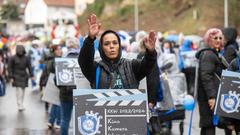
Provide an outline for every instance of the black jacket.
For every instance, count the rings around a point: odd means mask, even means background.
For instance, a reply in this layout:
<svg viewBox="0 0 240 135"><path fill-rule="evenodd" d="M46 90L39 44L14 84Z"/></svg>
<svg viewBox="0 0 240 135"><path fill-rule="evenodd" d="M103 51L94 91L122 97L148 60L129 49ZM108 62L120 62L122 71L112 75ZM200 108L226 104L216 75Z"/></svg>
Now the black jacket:
<svg viewBox="0 0 240 135"><path fill-rule="evenodd" d="M85 76L90 83L92 88L96 88L96 68L99 66L101 70L100 80L98 88L103 89L107 89L111 88L111 86L113 79L113 73L116 72L120 75L123 82L123 88L126 89L137 89L139 85L140 80L144 78L149 72L153 67L157 57L156 51L151 52L147 51L144 58L141 60L129 60L121 58L121 53L119 53L119 60L114 63L112 63L106 59L104 57L102 52L101 54L101 45L99 46L100 48L100 55L102 59L100 62L98 62L94 61L94 54L95 52L93 42L94 44L94 39L87 37L84 42L83 46L81 49L79 57L78 56L78 61L82 71Z"/></svg>
<svg viewBox="0 0 240 135"><path fill-rule="evenodd" d="M225 38L226 43L224 47L224 56L228 63L230 64L233 59L237 57L237 55L236 51L240 50L239 49L238 43L236 42L237 34L237 30L234 28L225 28L222 30Z"/></svg>
<svg viewBox="0 0 240 135"><path fill-rule="evenodd" d="M232 61L229 66L228 69L228 70L233 71L240 72L240 64L239 66L240 62L240 58L238 57L233 60Z"/></svg>
<svg viewBox="0 0 240 135"><path fill-rule="evenodd" d="M235 41L234 43L226 44L224 48L224 56L227 62L230 64L233 59L237 57L238 45L239 44Z"/></svg>
<svg viewBox="0 0 240 135"><path fill-rule="evenodd" d="M33 77L33 74L31 65L30 58L25 55L26 54L24 46L20 45L17 45L16 51L16 55L15 55L9 60L8 67L9 77L13 79L13 86L17 87L21 87L23 88L28 87L28 81L29 77Z"/></svg>
<svg viewBox="0 0 240 135"><path fill-rule="evenodd" d="M198 89L197 91L198 95L198 99L200 116L200 127L211 127L213 126L212 122L213 116L213 111L209 109L208 101L209 99L214 98L216 99L218 89L220 81L217 77L221 77L221 73L224 68L220 58L219 57L218 52L213 49L209 48L205 48L197 52L196 56L199 60L198 81Z"/></svg>
<svg viewBox="0 0 240 135"><path fill-rule="evenodd" d="M148 97L148 101L151 102L156 103L157 99L158 100L157 98L158 90L160 86L160 77L159 79L160 72L157 64L157 60L155 64L154 65L154 66L151 71L146 77L147 85ZM145 53L144 51L143 53L139 53L137 57L137 59L142 59L144 57Z"/></svg>

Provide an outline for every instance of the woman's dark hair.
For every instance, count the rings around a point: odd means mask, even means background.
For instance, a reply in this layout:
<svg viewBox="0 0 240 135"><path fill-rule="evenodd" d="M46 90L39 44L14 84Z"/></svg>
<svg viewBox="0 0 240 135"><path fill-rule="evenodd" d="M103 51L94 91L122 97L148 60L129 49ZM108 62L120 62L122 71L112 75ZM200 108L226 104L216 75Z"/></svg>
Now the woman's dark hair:
<svg viewBox="0 0 240 135"><path fill-rule="evenodd" d="M101 35L100 40L100 45L103 44L103 37L107 34L111 33L115 35L116 35L117 39L118 39L119 45L121 45L121 41L119 36L115 31L111 30L107 30Z"/></svg>
<svg viewBox="0 0 240 135"><path fill-rule="evenodd" d="M51 48L51 52L53 52L59 48L57 47L61 47L61 45L52 45Z"/></svg>
<svg viewBox="0 0 240 135"><path fill-rule="evenodd" d="M174 53L175 55L175 51L173 49L173 43L172 42L168 40L164 40L162 43L161 48L162 52L164 52L164 44L167 43L170 45L170 53Z"/></svg>

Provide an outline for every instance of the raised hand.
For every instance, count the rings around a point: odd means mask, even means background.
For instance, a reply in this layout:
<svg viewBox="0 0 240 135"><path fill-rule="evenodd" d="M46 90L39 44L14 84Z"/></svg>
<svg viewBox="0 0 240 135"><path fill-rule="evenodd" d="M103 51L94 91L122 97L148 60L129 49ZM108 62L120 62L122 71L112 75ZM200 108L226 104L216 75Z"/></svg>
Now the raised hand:
<svg viewBox="0 0 240 135"><path fill-rule="evenodd" d="M98 34L100 30L101 26L101 24L97 22L97 18L95 14L93 14L89 17L88 22L88 24L89 36L92 38L96 37Z"/></svg>
<svg viewBox="0 0 240 135"><path fill-rule="evenodd" d="M156 33L152 31L151 31L148 36L148 38L147 36L144 40L145 47L150 51L156 50L155 49L156 35Z"/></svg>

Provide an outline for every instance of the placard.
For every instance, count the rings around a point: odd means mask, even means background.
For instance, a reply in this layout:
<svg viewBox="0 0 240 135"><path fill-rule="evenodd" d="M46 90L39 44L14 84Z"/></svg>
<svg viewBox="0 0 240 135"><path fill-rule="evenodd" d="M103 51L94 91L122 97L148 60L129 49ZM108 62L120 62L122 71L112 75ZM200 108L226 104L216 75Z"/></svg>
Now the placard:
<svg viewBox="0 0 240 135"><path fill-rule="evenodd" d="M79 66L77 58L55 58L55 62L56 78L56 82L58 86L73 86L82 81L86 80L86 79L83 74ZM87 85L89 86L89 82ZM87 88L89 87L84 87Z"/></svg>
<svg viewBox="0 0 240 135"><path fill-rule="evenodd" d="M75 135L93 135L97 134L102 135L147 135L147 95L145 90L131 89L78 89L73 91L74 99L74 129Z"/></svg>
<svg viewBox="0 0 240 135"><path fill-rule="evenodd" d="M240 107L239 109L240 101L240 97L239 99L240 93L240 73L225 70L224 69L222 73L221 82L219 88L216 105L217 105L215 109L215 114L217 114L217 115L231 118L240 119L240 112L239 114Z"/></svg>

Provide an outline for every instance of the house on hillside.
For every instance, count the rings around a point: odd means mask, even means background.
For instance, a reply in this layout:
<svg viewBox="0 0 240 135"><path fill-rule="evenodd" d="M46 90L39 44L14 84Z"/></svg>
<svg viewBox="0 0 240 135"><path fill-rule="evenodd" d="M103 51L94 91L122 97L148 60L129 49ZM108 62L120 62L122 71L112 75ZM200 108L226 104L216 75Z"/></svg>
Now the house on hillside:
<svg viewBox="0 0 240 135"><path fill-rule="evenodd" d="M69 22L73 23L71 24L76 24L77 22L77 16L75 12L75 0L12 0L12 2L19 6L20 12L20 16L21 20L19 21L8 21L7 25L8 33L11 34L19 34L26 29L38 28L51 29L51 27L55 24L65 24ZM0 4L1 2L3 4L8 2L8 0L0 0Z"/></svg>
<svg viewBox="0 0 240 135"><path fill-rule="evenodd" d="M37 25L41 24L46 25L50 25L54 22L63 23L69 21L71 21L75 23L77 22L77 16L75 13L75 0L28 0L25 10L25 24L30 25ZM41 16L41 19L38 19L40 18L35 16Z"/></svg>

